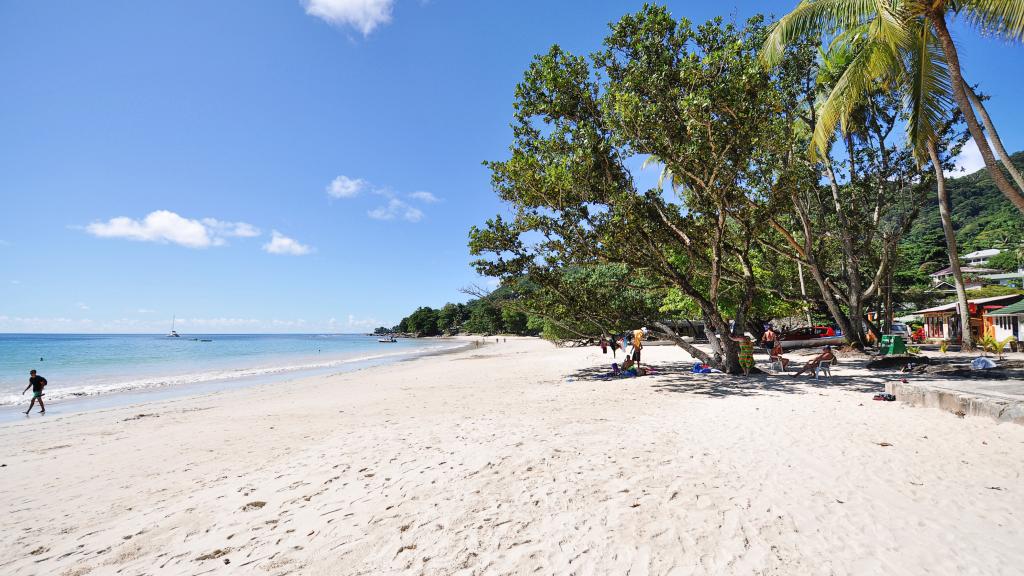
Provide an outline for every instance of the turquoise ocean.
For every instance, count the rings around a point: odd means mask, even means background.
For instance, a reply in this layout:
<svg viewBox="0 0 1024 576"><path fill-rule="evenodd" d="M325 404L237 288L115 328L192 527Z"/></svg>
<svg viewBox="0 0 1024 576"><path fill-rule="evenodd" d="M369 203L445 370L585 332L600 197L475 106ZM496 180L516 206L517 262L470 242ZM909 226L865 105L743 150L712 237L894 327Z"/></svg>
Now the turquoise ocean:
<svg viewBox="0 0 1024 576"><path fill-rule="evenodd" d="M347 371L394 362L458 347L461 343L439 339L400 339L395 343L378 343L376 337L359 335L315 334L190 335L177 338L156 335L0 334L0 406L27 403L31 393L23 395L31 368L49 380L44 399L55 406L61 402L142 392L148 390L174 390L180 393L210 391L256 383Z"/></svg>

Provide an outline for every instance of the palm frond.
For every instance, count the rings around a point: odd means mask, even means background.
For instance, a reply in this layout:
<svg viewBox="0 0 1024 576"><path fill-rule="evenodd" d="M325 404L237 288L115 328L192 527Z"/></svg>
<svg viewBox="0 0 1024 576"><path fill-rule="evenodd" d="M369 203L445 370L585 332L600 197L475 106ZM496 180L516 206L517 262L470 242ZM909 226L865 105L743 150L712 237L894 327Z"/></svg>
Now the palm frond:
<svg viewBox="0 0 1024 576"><path fill-rule="evenodd" d="M881 17L897 24L903 19L900 14L898 0L802 0L794 10L772 25L761 52L761 56L764 62L770 65L776 65L782 60L787 46L807 35L830 35L839 30L853 28L873 19Z"/></svg>
<svg viewBox="0 0 1024 576"><path fill-rule="evenodd" d="M1014 42L1024 40L1024 0L965 0L959 3L957 15L962 16L966 22L979 28L983 34L998 36Z"/></svg>
<svg viewBox="0 0 1024 576"><path fill-rule="evenodd" d="M908 52L907 88L904 92L904 105L909 114L907 132L907 136L915 156L920 163L928 162L927 142L936 138L953 105L951 98L951 82L944 54L932 27L918 23L915 35L917 42Z"/></svg>
<svg viewBox="0 0 1024 576"><path fill-rule="evenodd" d="M864 103L873 91L899 84L903 71L899 47L893 45L872 32L865 36L851 39L857 45L852 51L852 57L826 98L818 107L818 117L812 138L810 154L814 157L819 153L826 153L835 134L837 127L845 133L848 128L847 123L854 110Z"/></svg>

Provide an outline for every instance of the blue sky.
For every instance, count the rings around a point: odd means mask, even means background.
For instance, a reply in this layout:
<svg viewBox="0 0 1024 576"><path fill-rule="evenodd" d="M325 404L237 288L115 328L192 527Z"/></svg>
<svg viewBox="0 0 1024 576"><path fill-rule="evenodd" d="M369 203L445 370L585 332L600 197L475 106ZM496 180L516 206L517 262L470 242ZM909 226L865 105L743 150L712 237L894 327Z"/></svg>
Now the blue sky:
<svg viewBox="0 0 1024 576"><path fill-rule="evenodd" d="M394 323L417 306L465 300L458 288L482 282L468 266L467 228L501 211L481 162L506 156L513 89L532 56L556 42L577 53L596 49L609 23L642 2L459 2L444 0L216 0L68 2L5 0L0 1L0 159L0 332L163 332L176 314L182 332L284 332L359 331ZM989 109L1009 150L1024 149L1024 120L1017 113L1023 50L957 28L967 75L993 97ZM700 21L719 14L745 17L757 11L785 13L791 2L668 3L674 14ZM962 161L974 168L979 160L968 153Z"/></svg>

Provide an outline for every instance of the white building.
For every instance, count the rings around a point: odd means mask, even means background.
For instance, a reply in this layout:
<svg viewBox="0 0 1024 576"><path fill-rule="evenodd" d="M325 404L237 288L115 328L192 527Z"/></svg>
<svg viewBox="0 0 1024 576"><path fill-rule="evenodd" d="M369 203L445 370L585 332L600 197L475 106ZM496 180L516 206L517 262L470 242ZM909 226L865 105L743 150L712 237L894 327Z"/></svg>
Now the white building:
<svg viewBox="0 0 1024 576"><path fill-rule="evenodd" d="M1015 288L1020 288L1024 287L1024 272L1018 271L1013 272L981 275L981 277L987 281L992 283Z"/></svg>
<svg viewBox="0 0 1024 576"><path fill-rule="evenodd" d="M1024 327L1024 300L993 311L989 313L995 333L996 339L1001 340L1011 336L1019 341Z"/></svg>
<svg viewBox="0 0 1024 576"><path fill-rule="evenodd" d="M988 249L975 251L961 256L961 260L966 266L979 267L984 267L992 257L998 255L1002 250L992 248Z"/></svg>
<svg viewBox="0 0 1024 576"><path fill-rule="evenodd" d="M972 289L981 288L986 282L982 279L987 275L997 273L998 270L986 268L982 268L970 266L961 266L961 273L966 289ZM952 267L947 267L930 275L934 286L944 289L943 284L948 284L948 290L952 292L953 280Z"/></svg>

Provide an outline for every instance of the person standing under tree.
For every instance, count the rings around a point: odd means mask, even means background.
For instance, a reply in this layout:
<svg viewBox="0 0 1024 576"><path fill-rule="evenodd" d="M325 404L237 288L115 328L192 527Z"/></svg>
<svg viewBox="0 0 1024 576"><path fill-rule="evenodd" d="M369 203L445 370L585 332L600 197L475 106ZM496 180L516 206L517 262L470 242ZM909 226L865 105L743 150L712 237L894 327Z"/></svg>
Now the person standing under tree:
<svg viewBox="0 0 1024 576"><path fill-rule="evenodd" d="M753 341L745 334L741 336L730 336L731 339L739 343L738 362L745 376L749 376L751 370L754 366L753 349Z"/></svg>
<svg viewBox="0 0 1024 576"><path fill-rule="evenodd" d="M32 389L33 393L29 408L25 412L26 415L30 413L37 400L40 407L40 414L45 414L45 406L42 398L43 394L43 390L47 383L47 380L43 377L37 374L36 370L32 369L30 372L29 384L23 392L23 395L30 388Z"/></svg>
<svg viewBox="0 0 1024 576"><path fill-rule="evenodd" d="M775 343L778 339L778 336L770 323L767 328L762 337L762 343L766 351L769 351L770 354L774 348Z"/></svg>

